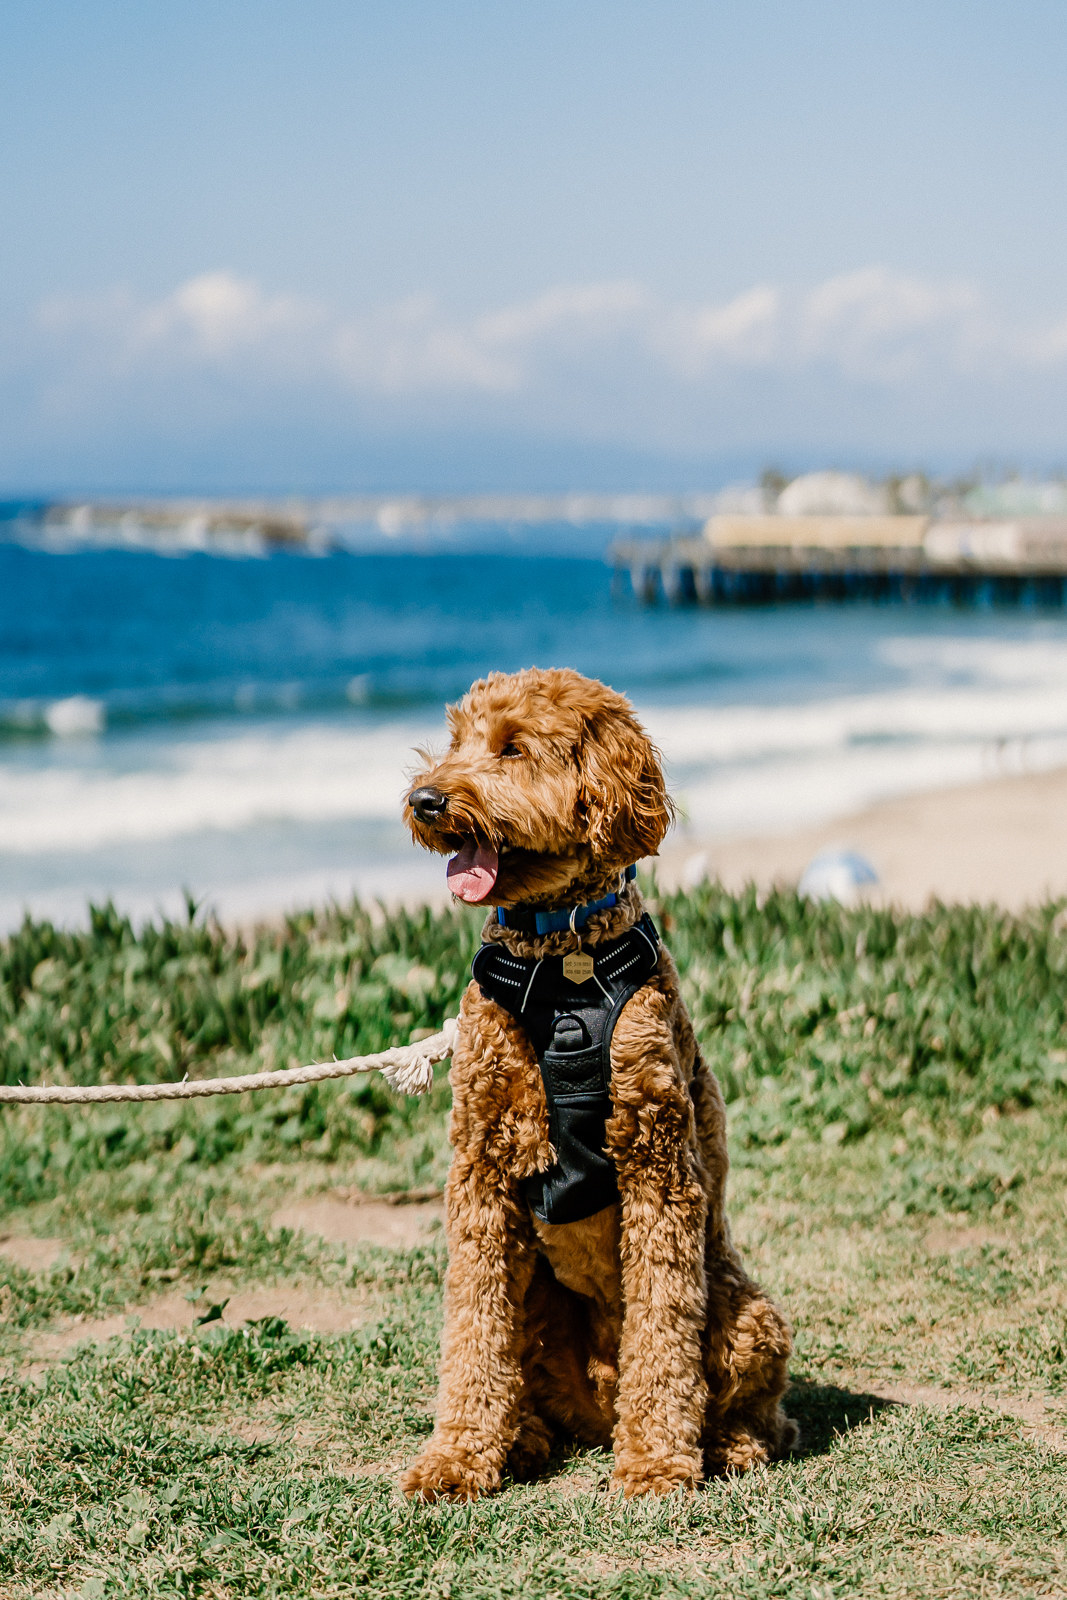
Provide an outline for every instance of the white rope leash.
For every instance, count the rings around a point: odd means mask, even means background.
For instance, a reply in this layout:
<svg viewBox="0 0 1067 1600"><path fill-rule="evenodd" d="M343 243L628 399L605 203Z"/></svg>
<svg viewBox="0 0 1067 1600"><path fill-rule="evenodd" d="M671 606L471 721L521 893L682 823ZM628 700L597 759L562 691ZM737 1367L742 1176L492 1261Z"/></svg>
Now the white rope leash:
<svg viewBox="0 0 1067 1600"><path fill-rule="evenodd" d="M399 1092L415 1095L423 1094L432 1086L434 1065L452 1055L457 1027L456 1018L447 1019L440 1032L414 1043L365 1056L283 1070L212 1079L141 1085L55 1086L0 1086L0 1103L71 1104L172 1100L256 1091L380 1071L388 1084Z"/></svg>

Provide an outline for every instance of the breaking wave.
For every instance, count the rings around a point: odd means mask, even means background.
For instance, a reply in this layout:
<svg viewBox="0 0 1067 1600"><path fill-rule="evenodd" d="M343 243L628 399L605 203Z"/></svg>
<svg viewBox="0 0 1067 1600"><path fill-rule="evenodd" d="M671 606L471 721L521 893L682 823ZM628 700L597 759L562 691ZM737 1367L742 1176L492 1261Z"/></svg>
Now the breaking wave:
<svg viewBox="0 0 1067 1600"><path fill-rule="evenodd" d="M399 823L400 801L414 746L443 738L442 705L488 669L570 664L628 691L663 752L686 824L709 836L754 835L831 819L883 798L1067 763L1067 619L881 610L654 613L612 604L605 570L596 562L333 557L316 562L170 563L141 555L54 556L21 550L8 561L0 661L0 922L9 927L25 906L69 921L83 914L86 899L112 896L132 910L179 909L181 884L233 916L258 915L329 894L443 894L441 865L414 851Z"/></svg>

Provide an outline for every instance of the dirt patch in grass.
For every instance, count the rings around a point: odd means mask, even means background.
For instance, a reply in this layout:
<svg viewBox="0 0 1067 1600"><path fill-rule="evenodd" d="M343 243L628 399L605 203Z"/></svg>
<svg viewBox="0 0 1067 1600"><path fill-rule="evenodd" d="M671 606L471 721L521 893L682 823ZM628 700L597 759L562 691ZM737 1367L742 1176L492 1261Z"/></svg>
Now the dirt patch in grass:
<svg viewBox="0 0 1067 1600"><path fill-rule="evenodd" d="M599 1576L608 1577L627 1572L644 1573L670 1573L698 1578L711 1568L721 1569L727 1564L740 1565L742 1558L751 1552L751 1546L739 1541L726 1550L722 1540L712 1535L699 1535L689 1532L683 1540L660 1544L649 1543L636 1556L620 1557L601 1552L592 1558L591 1568Z"/></svg>
<svg viewBox="0 0 1067 1600"><path fill-rule="evenodd" d="M26 1271L33 1273L44 1273L51 1269L65 1249L65 1241L55 1238L42 1238L29 1236L7 1235L0 1238L0 1257Z"/></svg>
<svg viewBox="0 0 1067 1600"><path fill-rule="evenodd" d="M382 1199L351 1198L337 1194L327 1194L292 1201L275 1211L271 1219L272 1226L317 1235L329 1242L345 1245L369 1244L397 1249L409 1249L423 1242L444 1217L443 1202L439 1199L397 1203Z"/></svg>
<svg viewBox="0 0 1067 1600"><path fill-rule="evenodd" d="M230 1291L225 1283L212 1285L192 1303L179 1291L171 1292L133 1310L98 1319L74 1320L65 1327L35 1336L32 1349L35 1358L55 1359L84 1341L102 1342L128 1332L134 1326L152 1330L193 1331L200 1326L210 1328L218 1324L234 1328L268 1317L279 1317L293 1327L328 1334L348 1333L358 1326L365 1310L365 1296L358 1290L341 1290L279 1284ZM222 1315L203 1325L198 1320L214 1305L222 1306Z"/></svg>
<svg viewBox="0 0 1067 1600"><path fill-rule="evenodd" d="M1004 1233L987 1227L942 1225L933 1227L926 1233L925 1242L927 1250L934 1254L943 1254L987 1246L1007 1246L1010 1241Z"/></svg>
<svg viewBox="0 0 1067 1600"><path fill-rule="evenodd" d="M976 1410L988 1409L1017 1419L1025 1424L1025 1436L1047 1444L1056 1451L1067 1452L1067 1430L1054 1420L1045 1401L1037 1397L1003 1397L980 1390L950 1390L928 1385L894 1384L873 1380L864 1384L869 1393L890 1403L909 1406L925 1406L940 1409L963 1407Z"/></svg>
<svg viewBox="0 0 1067 1600"><path fill-rule="evenodd" d="M576 1470L561 1472L545 1480L556 1498L565 1500L594 1494L602 1488L606 1488L609 1481L605 1475L593 1468L580 1468Z"/></svg>

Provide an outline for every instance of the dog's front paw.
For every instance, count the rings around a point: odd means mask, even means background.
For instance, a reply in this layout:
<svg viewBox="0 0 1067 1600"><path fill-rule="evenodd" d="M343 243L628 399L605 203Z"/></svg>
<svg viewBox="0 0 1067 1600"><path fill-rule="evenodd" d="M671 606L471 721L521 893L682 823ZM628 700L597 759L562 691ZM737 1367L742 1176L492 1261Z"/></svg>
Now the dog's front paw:
<svg viewBox="0 0 1067 1600"><path fill-rule="evenodd" d="M641 1455L630 1459L624 1457L617 1460L612 1482L614 1487L621 1490L626 1499L648 1494L662 1496L681 1490L694 1490L703 1477L700 1459L683 1452L672 1456Z"/></svg>
<svg viewBox="0 0 1067 1600"><path fill-rule="evenodd" d="M523 1416L519 1424L516 1437L508 1453L506 1466L509 1473L517 1482L528 1482L539 1476L544 1470L550 1459L553 1440L552 1432L543 1419L532 1412Z"/></svg>
<svg viewBox="0 0 1067 1600"><path fill-rule="evenodd" d="M483 1455L463 1448L441 1449L430 1444L416 1459L400 1480L400 1487L405 1496L429 1501L444 1500L472 1500L499 1487L501 1479L500 1469L492 1466Z"/></svg>
<svg viewBox="0 0 1067 1600"><path fill-rule="evenodd" d="M744 1472L783 1458L796 1448L799 1438L799 1426L778 1408L774 1416L750 1427L742 1424L729 1427L705 1446L704 1467L707 1477Z"/></svg>

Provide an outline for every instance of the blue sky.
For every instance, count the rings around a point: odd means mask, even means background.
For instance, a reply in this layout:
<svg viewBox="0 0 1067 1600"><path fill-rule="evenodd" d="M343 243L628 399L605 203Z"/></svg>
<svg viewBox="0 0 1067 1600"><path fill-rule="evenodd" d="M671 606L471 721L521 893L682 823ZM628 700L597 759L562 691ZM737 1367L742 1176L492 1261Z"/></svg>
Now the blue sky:
<svg viewBox="0 0 1067 1600"><path fill-rule="evenodd" d="M961 466L981 457L1041 467L1067 462L1067 7L1050 3L863 3L732 4L379 0L140 5L86 1L6 7L0 165L0 491L393 487L692 486L778 463Z"/></svg>

